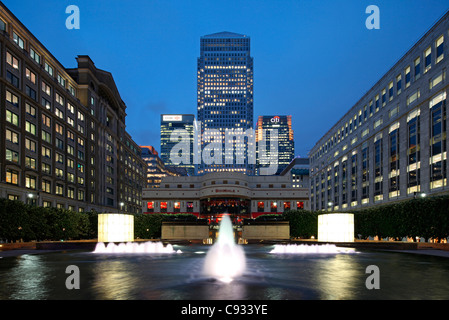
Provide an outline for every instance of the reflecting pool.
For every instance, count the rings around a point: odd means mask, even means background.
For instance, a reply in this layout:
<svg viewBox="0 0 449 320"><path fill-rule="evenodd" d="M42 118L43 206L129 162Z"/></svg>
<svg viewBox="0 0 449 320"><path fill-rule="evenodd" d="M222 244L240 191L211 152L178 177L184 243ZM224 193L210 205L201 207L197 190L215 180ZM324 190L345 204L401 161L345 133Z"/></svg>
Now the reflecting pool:
<svg viewBox="0 0 449 320"><path fill-rule="evenodd" d="M390 299L449 299L449 258L397 252L375 251L356 251L349 253L287 253L279 254L273 253L274 246L262 245L243 245L246 261L245 271L230 282L219 281L204 275L204 265L207 253L211 246L205 245L191 245L185 246L173 245L176 254L152 253L135 253L131 254L115 253L97 254L93 252L75 251L57 252L0 258L0 299L5 300L28 299L42 299L145 300L327 300ZM380 289L368 290L365 284L368 276L365 269L371 265L376 265L380 272ZM66 289L66 279L71 275L65 271L69 265L78 266L80 274L80 289Z"/></svg>

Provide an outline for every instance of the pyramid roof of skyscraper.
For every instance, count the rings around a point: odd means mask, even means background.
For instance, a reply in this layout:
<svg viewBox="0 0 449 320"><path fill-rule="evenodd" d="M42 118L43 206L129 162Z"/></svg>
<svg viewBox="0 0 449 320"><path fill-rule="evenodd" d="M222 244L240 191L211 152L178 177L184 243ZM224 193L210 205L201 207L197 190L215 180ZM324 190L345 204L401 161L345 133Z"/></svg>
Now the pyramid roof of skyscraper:
<svg viewBox="0 0 449 320"><path fill-rule="evenodd" d="M207 35L203 36L203 38L235 38L248 37L245 35L236 33L225 31L221 32L220 32Z"/></svg>

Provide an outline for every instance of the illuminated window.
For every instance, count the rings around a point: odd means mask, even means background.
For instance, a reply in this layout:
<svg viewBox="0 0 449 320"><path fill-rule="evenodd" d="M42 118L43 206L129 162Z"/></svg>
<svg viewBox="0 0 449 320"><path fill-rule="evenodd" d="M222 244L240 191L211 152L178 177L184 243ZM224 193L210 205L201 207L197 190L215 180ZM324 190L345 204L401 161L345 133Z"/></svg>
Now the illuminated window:
<svg viewBox="0 0 449 320"><path fill-rule="evenodd" d="M32 48L30 48L30 57L39 64L40 62L40 55Z"/></svg>
<svg viewBox="0 0 449 320"><path fill-rule="evenodd" d="M444 35L441 36L441 37L437 39L436 44L436 63L439 63L444 57Z"/></svg>
<svg viewBox="0 0 449 320"><path fill-rule="evenodd" d="M446 96L444 92L432 99L430 103L431 109L430 122L431 126L430 165L430 189L445 186L447 177L446 164L447 159L445 138L446 132L446 113L445 102Z"/></svg>
<svg viewBox="0 0 449 320"><path fill-rule="evenodd" d="M7 169L6 172L6 182L8 183L17 185L19 178L18 180L19 172L11 169Z"/></svg>
<svg viewBox="0 0 449 320"><path fill-rule="evenodd" d="M13 33L13 41L22 49L24 49L24 41L19 35L14 32Z"/></svg>
<svg viewBox="0 0 449 320"><path fill-rule="evenodd" d="M46 61L45 63L45 67L44 67L46 72L50 75L53 76L54 73L53 68L54 67L50 66Z"/></svg>
<svg viewBox="0 0 449 320"><path fill-rule="evenodd" d="M424 62L425 66L424 73L428 72L429 69L430 71L431 65L431 48L430 46L427 50L426 48Z"/></svg>
<svg viewBox="0 0 449 320"><path fill-rule="evenodd" d="M6 59L7 63L13 67L13 68L18 70L19 68L19 63L18 59L11 54L12 53L7 52Z"/></svg>
<svg viewBox="0 0 449 320"><path fill-rule="evenodd" d="M396 78L396 88L397 94L398 96L401 92L402 88L402 76L400 75L399 74Z"/></svg>
<svg viewBox="0 0 449 320"><path fill-rule="evenodd" d="M6 150L6 160L9 161L17 163L19 163L19 153L15 151L7 149Z"/></svg>
<svg viewBox="0 0 449 320"><path fill-rule="evenodd" d="M393 82L390 82L389 87L389 101L391 101L392 100L394 95L393 88Z"/></svg>
<svg viewBox="0 0 449 320"><path fill-rule="evenodd" d="M37 177L33 176L26 175L25 180L25 184L26 188L32 189L36 189L36 178Z"/></svg>
<svg viewBox="0 0 449 320"><path fill-rule="evenodd" d="M167 211L167 202L162 202L160 203L161 211L162 212L166 213Z"/></svg>
<svg viewBox="0 0 449 320"><path fill-rule="evenodd" d="M405 86L407 89L410 85L411 76L410 73L410 66L408 66L405 70Z"/></svg>
<svg viewBox="0 0 449 320"><path fill-rule="evenodd" d="M15 132L8 129L6 129L6 140L14 144L19 144L19 137L18 133Z"/></svg>
<svg viewBox="0 0 449 320"><path fill-rule="evenodd" d="M7 90L6 93L6 101L15 106L16 107L18 107L19 103L19 98L15 95L11 93L11 92Z"/></svg>
<svg viewBox="0 0 449 320"><path fill-rule="evenodd" d="M421 66L420 57L416 58L418 59L415 59L414 63L414 67L415 75L414 73L415 79L416 81L420 76L421 70Z"/></svg>
<svg viewBox="0 0 449 320"><path fill-rule="evenodd" d="M429 88L432 89L436 86L442 82L445 77L445 71L444 73L443 70L439 72L439 73L429 80Z"/></svg>

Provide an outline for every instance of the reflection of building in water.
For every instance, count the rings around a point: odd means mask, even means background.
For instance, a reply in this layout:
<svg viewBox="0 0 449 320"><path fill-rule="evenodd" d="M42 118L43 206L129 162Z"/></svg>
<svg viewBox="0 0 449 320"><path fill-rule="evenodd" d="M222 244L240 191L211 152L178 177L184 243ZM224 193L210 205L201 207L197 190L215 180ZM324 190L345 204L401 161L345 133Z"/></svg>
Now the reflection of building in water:
<svg viewBox="0 0 449 320"><path fill-rule="evenodd" d="M198 176L168 176L163 178L158 189L145 189L143 193L143 213L191 213L201 218L215 219L224 213L228 213L239 219L256 217L263 214L281 214L286 210L309 209L308 188L293 188L292 178L290 174L282 176L248 176L242 173L219 172Z"/></svg>

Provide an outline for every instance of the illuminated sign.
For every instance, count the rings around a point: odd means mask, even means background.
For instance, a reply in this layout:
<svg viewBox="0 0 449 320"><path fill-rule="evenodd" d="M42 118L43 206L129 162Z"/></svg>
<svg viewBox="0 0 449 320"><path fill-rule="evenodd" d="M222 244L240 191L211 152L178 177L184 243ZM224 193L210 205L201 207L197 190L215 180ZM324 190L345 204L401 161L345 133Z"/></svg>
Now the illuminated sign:
<svg viewBox="0 0 449 320"><path fill-rule="evenodd" d="M271 119L269 120L273 123L277 123L280 122L280 117L278 116L276 116Z"/></svg>
<svg viewBox="0 0 449 320"><path fill-rule="evenodd" d="M163 115L163 121L182 121L182 115Z"/></svg>

